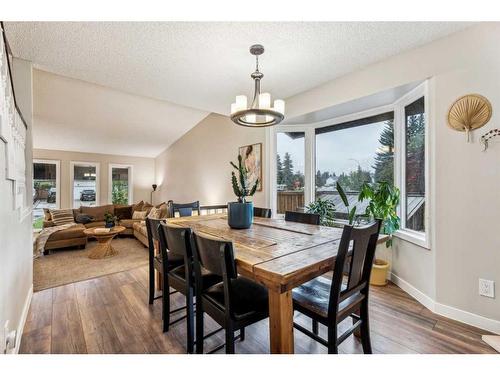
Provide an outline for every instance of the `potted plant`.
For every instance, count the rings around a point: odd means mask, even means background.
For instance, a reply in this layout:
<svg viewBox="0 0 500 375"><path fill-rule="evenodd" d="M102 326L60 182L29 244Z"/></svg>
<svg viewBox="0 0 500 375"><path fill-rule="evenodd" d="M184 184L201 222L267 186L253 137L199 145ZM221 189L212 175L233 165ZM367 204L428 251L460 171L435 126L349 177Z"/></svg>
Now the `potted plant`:
<svg viewBox="0 0 500 375"><path fill-rule="evenodd" d="M366 214L373 218L382 220L382 224L381 233L389 235L386 245L387 248L392 245L392 234L400 228L400 219L397 214L396 209L400 199L400 193L399 189L384 181L374 185L363 184L358 198L360 202L368 198L370 201L366 209ZM389 268L389 263L381 259L375 259L370 281L371 285L385 285L387 282L387 272Z"/></svg>
<svg viewBox="0 0 500 375"><path fill-rule="evenodd" d="M108 212L107 211L104 215L105 225L106 228L111 228L115 226L115 222L116 222L118 218L112 214Z"/></svg>
<svg viewBox="0 0 500 375"><path fill-rule="evenodd" d="M306 207L308 213L312 213L320 215L320 224L326 226L330 226L330 227L334 226L334 220L335 206L332 201L325 199L319 198L314 202L313 202Z"/></svg>
<svg viewBox="0 0 500 375"><path fill-rule="evenodd" d="M258 178L252 187L249 186L248 175L248 170L243 164L241 155L238 155L238 167L233 162L229 162L238 173L238 178L236 177L236 173L232 170L232 187L234 193L238 199L237 202L228 202L228 224L231 228L240 229L247 229L252 225L253 219L253 202L246 202L246 197L254 196L259 182Z"/></svg>
<svg viewBox="0 0 500 375"><path fill-rule="evenodd" d="M347 216L349 223L349 225L353 225L356 216L356 212L357 206L355 206L355 205L351 208L346 194L344 190L338 181L336 184L336 188L343 203L345 207L347 212Z"/></svg>

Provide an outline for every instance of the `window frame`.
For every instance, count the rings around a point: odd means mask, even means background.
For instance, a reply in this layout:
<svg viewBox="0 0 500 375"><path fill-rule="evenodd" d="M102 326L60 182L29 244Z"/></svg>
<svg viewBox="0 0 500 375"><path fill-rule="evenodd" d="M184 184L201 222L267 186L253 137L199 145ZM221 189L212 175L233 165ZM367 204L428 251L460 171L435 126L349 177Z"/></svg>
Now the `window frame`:
<svg viewBox="0 0 500 375"><path fill-rule="evenodd" d="M69 191L70 195L70 208L79 208L74 206L74 195L73 197L74 189L74 166L92 166L96 167L96 206L101 205L100 198L100 162L76 161L70 161L70 187Z"/></svg>
<svg viewBox="0 0 500 375"><path fill-rule="evenodd" d="M267 178L269 182L269 201L274 217L276 217L277 199L276 169L277 133L284 132L305 132L305 176L304 201L306 205L315 200L316 149L316 138L315 129L322 127L358 120L387 112L394 111L394 185L400 189L401 197L397 212L401 219L401 229L396 232L394 236L427 249L431 249L431 202L430 198L431 180L431 171L430 150L431 144L430 123L434 120L431 116L428 79L392 103L362 111L313 123L280 125L268 128L266 135L267 145ZM405 182L406 166L404 162L406 153L405 123L404 107L423 96L424 97L425 115L425 214L425 232L419 232L405 228L405 215L406 201Z"/></svg>
<svg viewBox="0 0 500 375"><path fill-rule="evenodd" d="M61 162L60 160L44 159L33 159L32 164L51 164L56 165L56 187L57 191L56 198L56 209L60 209L61 205L60 203L61 201L60 197L61 193L61 183L60 168ZM34 187L34 179L33 177L32 186L32 190ZM34 165L33 168L34 170Z"/></svg>
<svg viewBox="0 0 500 375"><path fill-rule="evenodd" d="M429 106L430 101L429 96L428 83L425 81L399 99L394 103L395 111L395 123L400 124L394 128L395 144L395 184L400 190L401 195L400 204L398 208L398 214L401 219L401 228L395 234L395 236L418 245L427 249L431 249L430 238L431 229L430 210L430 190L431 186L430 179L430 124L431 120ZM406 127L405 107L410 104L421 98L424 97L425 135L424 149L425 161L424 165L425 187L425 211L424 220L425 232L420 232L406 228Z"/></svg>
<svg viewBox="0 0 500 375"><path fill-rule="evenodd" d="M128 205L131 205L133 202L133 164L121 164L109 163L108 166L108 203L112 205L112 169L117 168L128 169Z"/></svg>

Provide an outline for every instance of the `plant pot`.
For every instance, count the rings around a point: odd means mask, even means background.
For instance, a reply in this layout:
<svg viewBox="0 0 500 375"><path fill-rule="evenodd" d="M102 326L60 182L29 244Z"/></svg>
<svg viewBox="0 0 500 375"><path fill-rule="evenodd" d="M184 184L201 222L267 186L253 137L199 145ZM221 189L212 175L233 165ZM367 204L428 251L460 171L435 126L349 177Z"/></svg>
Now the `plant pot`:
<svg viewBox="0 0 500 375"><path fill-rule="evenodd" d="M236 202L228 202L228 224L231 228L236 229L246 229L250 228L253 222L253 203L251 202L242 203Z"/></svg>
<svg viewBox="0 0 500 375"><path fill-rule="evenodd" d="M379 259L375 259L372 269L370 280L370 285L379 286L385 286L387 283L387 275L389 267L389 263L383 260Z"/></svg>
<svg viewBox="0 0 500 375"><path fill-rule="evenodd" d="M105 224L105 228L111 228L115 226L115 223L113 222L106 222Z"/></svg>

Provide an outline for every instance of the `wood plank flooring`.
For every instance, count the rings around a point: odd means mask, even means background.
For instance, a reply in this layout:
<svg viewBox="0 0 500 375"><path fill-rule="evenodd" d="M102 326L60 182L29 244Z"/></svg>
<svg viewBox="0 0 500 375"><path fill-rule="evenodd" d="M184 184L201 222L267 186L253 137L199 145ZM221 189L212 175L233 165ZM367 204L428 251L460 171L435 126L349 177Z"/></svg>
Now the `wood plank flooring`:
<svg viewBox="0 0 500 375"><path fill-rule="evenodd" d="M22 339L20 353L186 353L185 330L185 320L174 325L167 334L162 333L161 302L158 298L152 307L147 302L147 266L42 291L34 294ZM372 287L370 304L372 346L375 353L494 353L496 352L481 340L481 335L487 332L434 314L393 284L386 287ZM247 328L246 341L236 343L236 353L269 353L269 336L268 319ZM326 353L326 348L295 330L295 353ZM340 353L363 353L359 339L352 336L340 346ZM223 331L205 340L205 352L225 341ZM178 307L184 305L184 297L178 293L173 295L173 306ZM207 333L218 327L208 316L205 320ZM311 321L296 313L295 319L308 327ZM346 329L350 323L345 322L341 329ZM322 335L327 334L322 326Z"/></svg>

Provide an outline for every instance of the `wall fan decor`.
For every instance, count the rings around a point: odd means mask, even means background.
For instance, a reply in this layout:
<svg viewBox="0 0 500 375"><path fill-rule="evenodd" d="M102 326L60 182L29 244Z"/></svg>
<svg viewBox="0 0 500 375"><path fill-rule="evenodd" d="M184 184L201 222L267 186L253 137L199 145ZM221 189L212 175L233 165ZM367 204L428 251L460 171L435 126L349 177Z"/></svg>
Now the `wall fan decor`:
<svg viewBox="0 0 500 375"><path fill-rule="evenodd" d="M487 98L477 94L470 94L458 98L451 106L448 113L448 125L453 129L460 131L465 131L467 142L470 142L470 131L477 129L483 126L491 119L492 113L492 107Z"/></svg>

